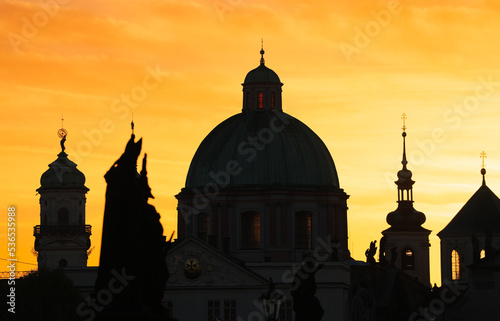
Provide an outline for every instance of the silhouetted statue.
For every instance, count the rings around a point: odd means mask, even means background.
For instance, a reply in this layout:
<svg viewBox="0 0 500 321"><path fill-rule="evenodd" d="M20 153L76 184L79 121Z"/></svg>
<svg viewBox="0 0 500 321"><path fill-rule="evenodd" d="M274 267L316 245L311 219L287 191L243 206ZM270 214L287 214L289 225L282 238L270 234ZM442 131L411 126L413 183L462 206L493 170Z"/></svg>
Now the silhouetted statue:
<svg viewBox="0 0 500 321"><path fill-rule="evenodd" d="M379 254L379 265L383 267L386 267L388 264L388 262L385 256L385 249L387 241L387 237L385 236L383 236L380 241Z"/></svg>
<svg viewBox="0 0 500 321"><path fill-rule="evenodd" d="M373 291L371 287L371 277L368 275L364 275L363 277L357 284L353 285L354 290L351 300L349 308L350 312L350 321L375 321L376 312L375 307L376 300Z"/></svg>
<svg viewBox="0 0 500 321"><path fill-rule="evenodd" d="M396 262L398 255L396 246L395 248L394 246L391 250L391 255L390 264L391 266L395 266L395 262Z"/></svg>
<svg viewBox="0 0 500 321"><path fill-rule="evenodd" d="M61 140L60 143L60 145L63 153L65 151L65 147L66 137L68 135L64 135Z"/></svg>
<svg viewBox="0 0 500 321"><path fill-rule="evenodd" d="M143 320L164 320L165 311L161 305L165 283L168 279L168 272L165 259L170 242L166 242L163 232L163 228L159 220L160 216L152 205L147 203L149 198L153 198L148 182L146 166L147 156L144 156L141 176L137 172L137 159L141 151L142 139L135 142L133 133L123 154L104 176L107 183L106 198L103 226L100 262L95 288L95 296L99 298L100 293L112 293L112 299L104 306L104 310L97 320L102 320L123 315L138 315ZM121 286L116 280L122 280Z"/></svg>
<svg viewBox="0 0 500 321"><path fill-rule="evenodd" d="M473 262L478 262L480 259L480 252L479 247L478 240L475 234L473 234L471 238L471 240L473 251Z"/></svg>
<svg viewBox="0 0 500 321"><path fill-rule="evenodd" d="M293 308L295 312L295 321L320 321L324 315L324 311L321 306L321 303L315 295L316 289L315 273L323 267L323 263L318 265L316 259L311 256L306 259L300 270L295 273L292 285L291 295L293 298Z"/></svg>
<svg viewBox="0 0 500 321"><path fill-rule="evenodd" d="M367 263L368 263L371 265L375 265L376 263L374 256L375 256L377 248L376 245L377 240L370 242L370 248L365 251L365 255L367 259Z"/></svg>

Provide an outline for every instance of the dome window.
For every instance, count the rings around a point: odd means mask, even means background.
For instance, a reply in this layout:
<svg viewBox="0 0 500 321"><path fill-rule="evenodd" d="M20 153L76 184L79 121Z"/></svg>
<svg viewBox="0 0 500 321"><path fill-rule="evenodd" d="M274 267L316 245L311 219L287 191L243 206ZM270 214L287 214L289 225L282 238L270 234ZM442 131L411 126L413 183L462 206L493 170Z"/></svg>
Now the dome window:
<svg viewBox="0 0 500 321"><path fill-rule="evenodd" d="M203 241L208 242L208 237L210 230L210 218L208 213L200 213L198 216L198 238L202 239Z"/></svg>
<svg viewBox="0 0 500 321"><path fill-rule="evenodd" d="M409 248L406 248L402 250L401 262L401 266L402 270L414 270L415 268L415 259L413 250Z"/></svg>
<svg viewBox="0 0 500 321"><path fill-rule="evenodd" d="M275 92L271 92L270 99L270 108L273 109L275 108Z"/></svg>
<svg viewBox="0 0 500 321"><path fill-rule="evenodd" d="M263 109L263 92L259 91L261 92L258 92L258 109Z"/></svg>
<svg viewBox="0 0 500 321"><path fill-rule="evenodd" d="M311 249L312 231L311 227L312 225L312 212L302 211L295 214L295 249Z"/></svg>
<svg viewBox="0 0 500 321"><path fill-rule="evenodd" d="M260 248L260 213L256 211L246 211L241 214L241 247L250 249L251 248Z"/></svg>

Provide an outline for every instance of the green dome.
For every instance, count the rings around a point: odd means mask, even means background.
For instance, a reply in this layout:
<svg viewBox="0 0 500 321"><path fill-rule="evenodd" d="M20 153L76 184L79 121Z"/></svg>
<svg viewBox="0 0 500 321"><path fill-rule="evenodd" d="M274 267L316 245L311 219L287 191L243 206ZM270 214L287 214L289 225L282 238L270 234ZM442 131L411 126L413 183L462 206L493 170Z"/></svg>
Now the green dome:
<svg viewBox="0 0 500 321"><path fill-rule="evenodd" d="M269 110L262 110L254 112L242 113L233 116L222 122L203 140L195 154L190 166L186 181L186 188L203 187L215 183L229 187L247 186L266 187L274 186L339 188L339 181L333 160L326 146L316 134L304 124L295 118L285 113ZM217 175L221 172L227 172L228 164L234 164L235 161L241 169L238 174L230 175L230 182L217 181ZM221 173L220 177L229 177Z"/></svg>
<svg viewBox="0 0 500 321"><path fill-rule="evenodd" d="M64 152L60 152L56 160L49 165L49 169L43 173L40 180L41 186L37 191L48 189L80 189L89 190L85 185L85 175L76 168L76 164L67 158L68 155Z"/></svg>
<svg viewBox="0 0 500 321"><path fill-rule="evenodd" d="M267 67L262 63L258 67L250 71L246 76L243 84L270 82L281 83L281 82L278 76L274 71Z"/></svg>

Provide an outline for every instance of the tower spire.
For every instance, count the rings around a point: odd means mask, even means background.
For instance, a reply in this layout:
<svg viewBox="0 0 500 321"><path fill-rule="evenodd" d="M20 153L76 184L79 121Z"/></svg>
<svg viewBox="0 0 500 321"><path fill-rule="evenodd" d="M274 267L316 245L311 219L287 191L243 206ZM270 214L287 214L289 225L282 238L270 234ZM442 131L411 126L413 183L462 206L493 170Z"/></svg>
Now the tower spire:
<svg viewBox="0 0 500 321"><path fill-rule="evenodd" d="M482 181L482 185L485 186L485 176L486 172L485 165L485 158L487 158L486 154L483 150L480 155L480 157L482 160L481 166L481 170L480 172L482 175L483 176Z"/></svg>
<svg viewBox="0 0 500 321"><path fill-rule="evenodd" d="M407 134L406 135L406 130L407 128L405 124L407 117L405 113L403 113L401 118L403 121L403 128L402 126L403 134L402 132L403 140L403 155L402 160L403 170L406 170L406 166L408 163L406 157L405 138Z"/></svg>
<svg viewBox="0 0 500 321"><path fill-rule="evenodd" d="M261 48L260 53L261 55L260 64L263 65L265 64L264 55L265 52L263 48L263 37L261 40Z"/></svg>

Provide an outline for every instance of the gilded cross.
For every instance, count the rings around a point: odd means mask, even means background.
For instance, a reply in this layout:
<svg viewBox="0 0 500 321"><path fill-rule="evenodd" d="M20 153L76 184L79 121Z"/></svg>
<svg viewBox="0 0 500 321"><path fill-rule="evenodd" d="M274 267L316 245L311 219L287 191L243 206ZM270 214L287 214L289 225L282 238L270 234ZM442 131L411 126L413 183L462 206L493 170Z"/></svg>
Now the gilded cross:
<svg viewBox="0 0 500 321"><path fill-rule="evenodd" d="M487 158L486 154L483 150L480 155L480 158L482 158L482 162L481 167L484 168L485 168L485 158Z"/></svg>
<svg viewBox="0 0 500 321"><path fill-rule="evenodd" d="M407 127L405 126L405 122L407 118L406 114L404 113L403 113L401 118L403 121L403 125L402 130L405 131Z"/></svg>
<svg viewBox="0 0 500 321"><path fill-rule="evenodd" d="M198 268L198 264L194 261L196 260L191 259L190 258L189 263L186 264L187 269L190 270L196 269Z"/></svg>

